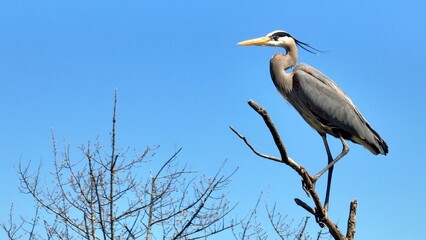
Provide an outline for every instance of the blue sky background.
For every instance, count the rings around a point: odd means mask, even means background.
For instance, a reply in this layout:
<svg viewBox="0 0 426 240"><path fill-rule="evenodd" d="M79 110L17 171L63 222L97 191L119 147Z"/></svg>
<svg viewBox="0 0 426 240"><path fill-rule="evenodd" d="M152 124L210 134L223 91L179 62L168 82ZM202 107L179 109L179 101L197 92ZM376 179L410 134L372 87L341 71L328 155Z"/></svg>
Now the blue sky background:
<svg viewBox="0 0 426 240"><path fill-rule="evenodd" d="M0 219L5 219L12 201L21 212L31 212L30 198L18 192L19 182L15 170L19 161L43 161L48 171L52 155L51 132L53 128L60 147L68 143L77 154L77 147L99 137L103 144L108 145L114 90L118 88L118 145L142 149L149 145L161 145L156 158L159 162L165 160L178 148L183 148L178 160L207 175L212 174L226 158L228 171L240 167L229 188L232 202L239 202L238 215L247 214L262 191L270 204L277 203L279 210L297 221L308 214L292 202L295 197L310 201L300 187L300 178L285 166L256 157L227 127L232 125L248 138L257 149L267 154L278 155L272 140L261 119L246 103L248 99L253 99L266 108L275 122L291 156L314 174L325 165L326 156L321 139L280 96L269 79L269 56L282 49L261 47L237 47L236 42L265 35L276 29L286 30L297 38L327 52L317 56L300 50L299 60L315 67L337 82L351 98L370 123L389 144L389 156L375 156L362 147L350 143L351 151L335 168L329 215L345 232L349 203L354 197L359 200L356 235L358 239L418 239L426 234L424 219L426 209L424 189L426 164L424 155L426 111L425 90L426 58L426 3L422 1L202 1L0 1L0 101L2 106L0 144L2 148L0 174L1 178ZM329 137L334 155L341 150L340 141ZM313 235L319 228L312 220L309 229ZM325 183L325 178L318 183L320 189Z"/></svg>

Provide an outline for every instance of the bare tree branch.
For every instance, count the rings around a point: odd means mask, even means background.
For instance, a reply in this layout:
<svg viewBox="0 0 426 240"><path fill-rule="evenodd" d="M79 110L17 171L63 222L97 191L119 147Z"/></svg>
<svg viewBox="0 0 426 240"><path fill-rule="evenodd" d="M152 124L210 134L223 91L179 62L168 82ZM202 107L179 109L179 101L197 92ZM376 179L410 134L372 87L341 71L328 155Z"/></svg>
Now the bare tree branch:
<svg viewBox="0 0 426 240"><path fill-rule="evenodd" d="M109 231L110 233L111 239L115 239L115 225L114 206L116 202L114 198L115 182L116 171L115 167L117 162L118 157L119 156L115 154L116 148L116 118L117 96L117 90L115 90L113 109L112 127L111 140L111 156L110 160L109 179L109 196L107 199L109 202L109 223L110 227Z"/></svg>
<svg viewBox="0 0 426 240"><path fill-rule="evenodd" d="M255 205L255 206L251 212L246 218L247 219L243 219L239 225L242 229L240 233L238 234L236 230L233 228L233 232L235 240L247 240L251 238L252 237L259 240L267 239L268 237L265 230L263 229L262 224L258 222L257 218L258 212L258 207L263 193L261 193Z"/></svg>
<svg viewBox="0 0 426 240"><path fill-rule="evenodd" d="M267 204L266 205L267 212L268 214L268 218L270 222L273 227L275 232L277 233L281 240L286 240L287 236L283 231L288 229L287 228L286 226L282 226L284 225L283 220L281 217L281 215L279 215L277 220L275 220L276 216L277 215L275 211L276 207L275 204L272 209L273 210L269 210L269 208Z"/></svg>
<svg viewBox="0 0 426 240"><path fill-rule="evenodd" d="M302 179L303 185L303 189L311 196L315 206L315 208L310 207L309 205L299 199L295 199L296 204L300 206L316 217L316 220L321 227L327 226L331 235L336 239L347 239L341 232L336 224L335 225L328 216L326 211L323 207L319 197L315 189L315 185L312 177L305 168L292 159L288 157L287 151L275 126L265 109L252 100L247 103L262 117L272 136L276 146L280 152L281 158L274 157L258 152L249 142L245 137L232 127L230 127L233 132L246 143L247 146L257 155L263 158L283 163L295 170ZM355 204L351 204L351 216L348 221L348 227L350 224L351 230L348 228L348 235L355 234L355 223L356 201Z"/></svg>
<svg viewBox="0 0 426 240"><path fill-rule="evenodd" d="M21 238L22 234L20 234L20 230L21 231L23 227L23 223L18 224L18 225L14 222L13 215L13 204L12 204L9 211L9 218L7 223L1 223L1 226L5 232L8 238L8 239L12 240L13 239L17 239Z"/></svg>
<svg viewBox="0 0 426 240"><path fill-rule="evenodd" d="M347 232L346 236L348 240L353 240L354 238L355 233L356 229L356 214L357 204L358 204L356 199L352 201L350 205L350 211L348 221Z"/></svg>
<svg viewBox="0 0 426 240"><path fill-rule="evenodd" d="M297 240L302 240L303 237L305 232L308 221L309 220L309 216L307 216L300 231L297 235Z"/></svg>

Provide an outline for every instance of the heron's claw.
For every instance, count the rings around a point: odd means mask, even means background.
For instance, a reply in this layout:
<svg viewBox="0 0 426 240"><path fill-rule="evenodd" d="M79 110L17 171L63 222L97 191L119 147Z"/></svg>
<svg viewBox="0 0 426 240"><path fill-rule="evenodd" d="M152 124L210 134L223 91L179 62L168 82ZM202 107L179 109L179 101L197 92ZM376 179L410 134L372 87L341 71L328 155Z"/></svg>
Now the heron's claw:
<svg viewBox="0 0 426 240"><path fill-rule="evenodd" d="M321 219L316 216L315 218L317 223L318 223L321 228L324 228L325 226L324 221L323 220L325 219Z"/></svg>
<svg viewBox="0 0 426 240"><path fill-rule="evenodd" d="M328 213L327 209L324 208L322 209L323 213L321 217L318 216L318 214L315 214L315 218L317 223L319 224L321 228L324 228L325 227L325 223L324 223L325 221L328 217ZM318 211L317 207L315 210L316 211Z"/></svg>
<svg viewBox="0 0 426 240"><path fill-rule="evenodd" d="M305 192L309 198L311 196L309 192L309 191L308 187L306 183L302 178L302 187Z"/></svg>

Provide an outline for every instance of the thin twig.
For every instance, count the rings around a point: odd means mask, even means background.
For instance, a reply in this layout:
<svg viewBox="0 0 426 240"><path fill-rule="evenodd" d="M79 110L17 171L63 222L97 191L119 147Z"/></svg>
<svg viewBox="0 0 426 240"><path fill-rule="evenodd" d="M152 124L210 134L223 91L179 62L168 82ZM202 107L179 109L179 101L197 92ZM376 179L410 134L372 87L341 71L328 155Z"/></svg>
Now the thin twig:
<svg viewBox="0 0 426 240"><path fill-rule="evenodd" d="M230 128L239 138L243 140L250 149L257 155L264 158L275 161L283 163L282 162L281 158L276 157L264 154L263 154L259 152L248 142L247 138L243 136L235 129L231 126L230 127Z"/></svg>
<svg viewBox="0 0 426 240"><path fill-rule="evenodd" d="M297 237L298 240L302 240L302 238L306 229L307 224L309 220L309 216L306 216L304 223L301 230L300 231Z"/></svg>

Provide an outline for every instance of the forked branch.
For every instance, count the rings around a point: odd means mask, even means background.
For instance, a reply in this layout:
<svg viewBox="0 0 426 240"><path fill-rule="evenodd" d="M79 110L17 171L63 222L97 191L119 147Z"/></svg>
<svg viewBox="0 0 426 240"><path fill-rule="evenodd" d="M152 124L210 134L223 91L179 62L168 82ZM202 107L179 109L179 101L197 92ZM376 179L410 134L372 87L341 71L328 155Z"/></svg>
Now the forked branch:
<svg viewBox="0 0 426 240"><path fill-rule="evenodd" d="M239 138L243 140L248 147L257 155L263 158L283 163L295 170L302 179L303 188L308 195L312 197L315 207L313 208L306 203L299 199L295 199L296 204L302 207L314 216L321 227L327 226L330 233L334 239L343 240L350 240L354 239L356 221L355 223L356 215L357 201L355 200L351 202L350 209L350 213L348 221L348 227L346 237L345 237L337 226L327 215L327 211L325 210L315 189L313 178L306 169L288 156L285 146L273 122L265 109L252 100L247 103L262 117L272 136L280 154L280 157L271 156L261 153L254 148L247 139L247 138L240 134L235 128L231 127L230 128Z"/></svg>

